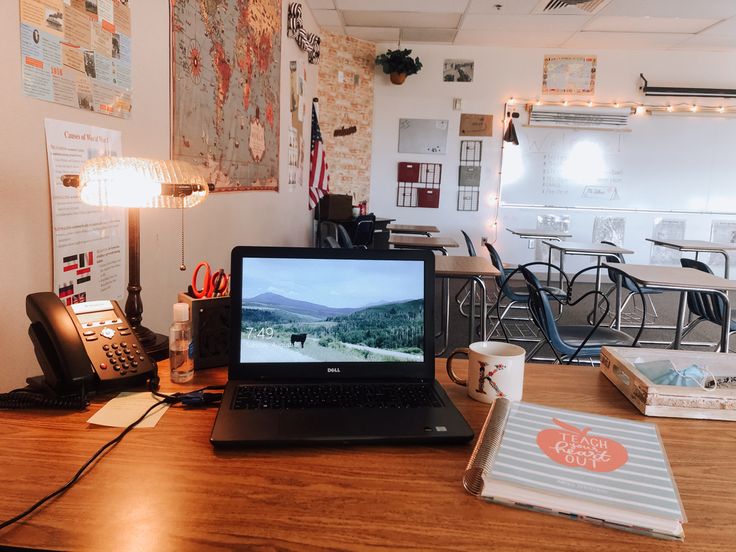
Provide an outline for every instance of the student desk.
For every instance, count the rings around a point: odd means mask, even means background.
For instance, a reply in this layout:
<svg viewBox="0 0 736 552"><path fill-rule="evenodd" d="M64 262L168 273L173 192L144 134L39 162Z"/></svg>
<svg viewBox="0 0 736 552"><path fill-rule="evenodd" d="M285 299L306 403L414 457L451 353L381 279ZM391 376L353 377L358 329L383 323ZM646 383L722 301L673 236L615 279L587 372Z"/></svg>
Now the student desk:
<svg viewBox="0 0 736 552"><path fill-rule="evenodd" d="M386 227L391 233L398 234L423 235L430 237L432 233L437 233L440 231L438 227L431 225L416 225L394 224L390 224Z"/></svg>
<svg viewBox="0 0 736 552"><path fill-rule="evenodd" d="M476 284L480 289L481 300L480 317L481 336L486 336L487 297L485 284L483 278L497 277L501 273L493 266L488 258L476 256L435 256L435 278L442 280L442 296L441 329L437 337L445 336L442 350L437 352L438 356L444 353L448 347L449 337L449 316L450 308L449 279L455 279L470 280L471 286L468 338L468 345L476 340L474 332L475 326L475 296Z"/></svg>
<svg viewBox="0 0 736 552"><path fill-rule="evenodd" d="M639 286L666 291L680 291L680 297L673 346L677 350L681 343L681 337L685 322L685 312L687 292L714 292L720 295L725 301L725 314L721 334L721 346L722 352L728 352L731 310L727 291L736 291L736 282L694 269L673 266L645 265L614 263L613 267L619 270L625 275L636 282ZM620 281L617 285L616 317L617 325L620 330Z"/></svg>
<svg viewBox="0 0 736 552"><path fill-rule="evenodd" d="M729 279L729 256L728 251L732 251L736 250L736 243L719 243L697 240L677 240L646 238L646 240L651 242L655 245L677 250L681 252L694 252L696 261L699 253L720 253L724 258L724 278Z"/></svg>
<svg viewBox="0 0 736 552"><path fill-rule="evenodd" d="M395 550L402 546L418 550L569 550L675 552L731 550L736 541L735 428L734 422L644 417L602 374L590 366L531 365L526 367L524 401L658 423L688 519L685 543L664 541L580 522L483 502L463 491L461 479L474 444L439 446L350 446L236 450L214 450L208 441L216 410L186 410L178 406L170 408L155 428L134 430L72 488L24 521L0 531L0 545L83 551L166 551L261 548L290 550L367 549ZM7 519L66 481L100 445L119 433L118 429L87 426L85 420L101 406L96 402L85 412L51 411L3 411L0 435L0 519ZM478 434L489 406L470 399L462 387L449 383L443 358L435 361L437 377ZM225 381L225 370L216 368L197 373L192 384L176 386L164 380L162 391L181 391ZM167 361L160 363L161 374L167 376Z"/></svg>
<svg viewBox="0 0 736 552"><path fill-rule="evenodd" d="M447 255L446 248L454 248L460 245L452 238L447 238L439 236L435 237L430 237L418 235L392 235L389 239L389 244L397 248L427 249L435 251L440 251L443 255Z"/></svg>

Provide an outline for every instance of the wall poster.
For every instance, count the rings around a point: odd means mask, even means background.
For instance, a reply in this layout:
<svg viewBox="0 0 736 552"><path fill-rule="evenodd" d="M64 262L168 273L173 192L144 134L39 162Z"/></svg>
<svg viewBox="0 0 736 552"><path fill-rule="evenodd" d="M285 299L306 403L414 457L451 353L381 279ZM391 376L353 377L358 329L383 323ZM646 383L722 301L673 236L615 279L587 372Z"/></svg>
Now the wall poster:
<svg viewBox="0 0 736 552"><path fill-rule="evenodd" d="M128 0L20 0L20 30L23 92L27 96L68 106L124 118L129 117L132 108L131 91L131 24Z"/></svg>
<svg viewBox="0 0 736 552"><path fill-rule="evenodd" d="M590 95L594 94L595 88L597 56L590 56L559 55L555 56L545 56L543 70L542 94L555 94Z"/></svg>
<svg viewBox="0 0 736 552"><path fill-rule="evenodd" d="M209 182L215 185L215 191L278 190L280 105L281 0L265 0L245 3L240 0L171 0L172 94L172 157L204 167Z"/></svg>
<svg viewBox="0 0 736 552"><path fill-rule="evenodd" d="M68 305L92 300L111 299L122 301L125 296L125 257L127 253L126 238L126 209L120 208L90 206L83 203L76 188L64 187L61 177L66 174L78 174L83 163L88 160L100 156L121 156L121 132L113 130L46 118L45 125L52 211L53 251L53 291Z"/></svg>

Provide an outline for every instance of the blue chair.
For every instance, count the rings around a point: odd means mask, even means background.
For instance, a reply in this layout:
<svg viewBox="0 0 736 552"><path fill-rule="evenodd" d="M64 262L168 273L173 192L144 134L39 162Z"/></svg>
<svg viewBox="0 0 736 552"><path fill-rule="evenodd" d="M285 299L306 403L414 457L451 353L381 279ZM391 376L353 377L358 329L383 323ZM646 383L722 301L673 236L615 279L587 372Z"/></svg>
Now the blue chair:
<svg viewBox="0 0 736 552"><path fill-rule="evenodd" d="M621 312L623 312L631 299L641 292L644 300L648 300L652 313L652 319L656 320L658 316L656 309L651 296L662 293L661 290L656 290L644 287L638 287L630 278L622 277L622 288L627 294L622 303ZM623 255L606 255L605 260L609 263L619 263L626 264ZM615 276L612 270L608 270L608 276L611 281L615 282ZM608 297L616 290L614 285L605 295ZM613 246L617 246L613 242L602 240L601 243Z"/></svg>
<svg viewBox="0 0 736 552"><path fill-rule="evenodd" d="M580 275L598 267L589 267L577 273L569 281L567 297L562 302L570 308L592 296L597 302L602 300L605 304L605 311L593 325L581 324L564 325L557 322L550 300L561 301L555 293L542 285L538 278L533 274L527 264L518 268L525 279L529 296L528 305L531 316L545 339L541 342L550 346L558 362L572 363L577 357L599 357L601 346L610 346L629 347L636 346L644 326L643 319L638 333L633 337L624 332L600 325L609 311L608 301L603 293L593 290L584 293L576 300L572 300L574 284ZM529 359L541 347L537 347L527 355ZM617 279L623 276L620 272L613 276Z"/></svg>
<svg viewBox="0 0 736 552"><path fill-rule="evenodd" d="M700 322L705 321L716 324L720 327L723 327L725 308L725 302L721 296L716 293L710 292L687 292L687 303L690 313L696 317L683 329L682 338L693 330ZM690 268L713 274L709 266L703 262L687 258L681 258L680 263L685 268ZM736 314L736 309L732 309L731 313L729 329L729 334L736 332L736 321L734 317ZM720 350L720 344L719 344L716 350Z"/></svg>
<svg viewBox="0 0 736 552"><path fill-rule="evenodd" d="M468 280L455 295L455 301L458 305L459 311L462 316L467 318L468 314L464 309L466 303L470 295L470 290L473 288ZM469 256L477 256L474 245L470 237L465 231L461 230L463 236L465 241Z"/></svg>

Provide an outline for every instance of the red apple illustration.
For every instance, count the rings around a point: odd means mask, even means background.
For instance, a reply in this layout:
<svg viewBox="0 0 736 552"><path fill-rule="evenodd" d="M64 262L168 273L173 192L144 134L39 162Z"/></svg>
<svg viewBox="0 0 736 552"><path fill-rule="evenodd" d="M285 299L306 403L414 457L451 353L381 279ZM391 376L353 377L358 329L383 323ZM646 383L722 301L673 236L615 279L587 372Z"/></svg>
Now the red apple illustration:
<svg viewBox="0 0 736 552"><path fill-rule="evenodd" d="M555 418L551 419L560 429L545 429L537 434L537 445L550 459L557 463L565 466L582 468L595 472L609 472L618 469L628 461L628 453L624 446L612 439L605 437L589 434L590 428L587 427L580 429Z"/></svg>

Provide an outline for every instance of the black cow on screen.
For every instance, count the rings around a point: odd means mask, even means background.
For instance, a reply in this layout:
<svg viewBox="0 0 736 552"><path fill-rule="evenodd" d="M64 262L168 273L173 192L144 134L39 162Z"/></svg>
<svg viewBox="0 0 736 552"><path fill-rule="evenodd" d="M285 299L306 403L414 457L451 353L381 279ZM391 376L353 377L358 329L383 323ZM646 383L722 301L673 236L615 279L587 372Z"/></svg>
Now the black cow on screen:
<svg viewBox="0 0 736 552"><path fill-rule="evenodd" d="M293 347L295 343L301 343L301 347L304 348L305 340L306 342L307 335L306 333L303 333L299 334L291 334L291 344Z"/></svg>

